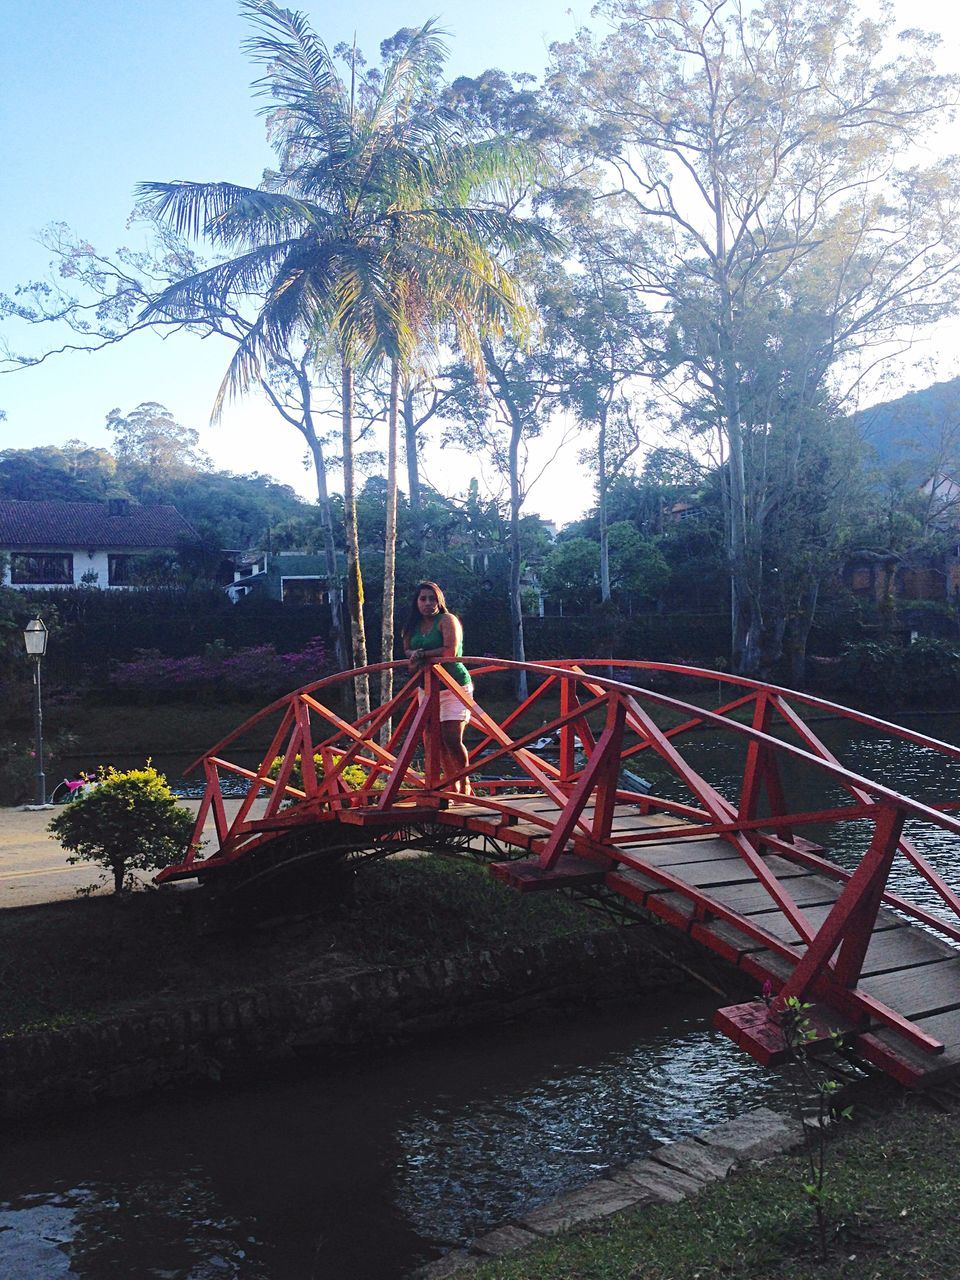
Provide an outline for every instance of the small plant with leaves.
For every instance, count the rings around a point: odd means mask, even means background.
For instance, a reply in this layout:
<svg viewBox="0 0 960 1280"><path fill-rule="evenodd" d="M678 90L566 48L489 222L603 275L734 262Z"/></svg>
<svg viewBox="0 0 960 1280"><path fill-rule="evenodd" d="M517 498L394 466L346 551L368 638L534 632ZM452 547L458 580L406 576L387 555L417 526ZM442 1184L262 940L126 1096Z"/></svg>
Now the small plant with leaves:
<svg viewBox="0 0 960 1280"><path fill-rule="evenodd" d="M349 764L340 773L340 779L349 790L359 790L367 780L367 770L359 764ZM302 759L300 753L296 753L286 785L299 789L303 789ZM268 776L273 779L278 778L284 762L284 756L279 756L274 759L268 772ZM317 780L319 781L324 777L325 767L322 754L318 752L314 756ZM342 757L335 754L332 758L332 762L335 767ZM381 789L383 784L379 782L374 784L376 789Z"/></svg>
<svg viewBox="0 0 960 1280"><path fill-rule="evenodd" d="M827 1138L831 1120L837 1115L849 1119L852 1108L836 1109L836 1095L840 1087L836 1080L817 1071L808 1052L811 1042L820 1038L810 1019L811 1005L791 995L775 1008L774 1017L782 1034L790 1070L789 1081L796 1115L801 1126L804 1142L804 1193L814 1210L820 1261L825 1263L828 1252L828 1219L830 1195L826 1177ZM772 986L766 982L761 998L769 1008L773 1006ZM838 1031L832 1034L834 1049L842 1048L842 1036ZM811 1112L810 1099L815 1100L815 1109Z"/></svg>
<svg viewBox="0 0 960 1280"><path fill-rule="evenodd" d="M120 771L111 766L99 768L96 782L52 820L48 828L73 855L66 860L71 864L83 861L99 863L112 877L115 893L137 886L134 871L157 871L182 857L192 834L194 820L189 810L179 806L163 775L157 772L148 761L144 768ZM96 885L80 892L91 892Z"/></svg>

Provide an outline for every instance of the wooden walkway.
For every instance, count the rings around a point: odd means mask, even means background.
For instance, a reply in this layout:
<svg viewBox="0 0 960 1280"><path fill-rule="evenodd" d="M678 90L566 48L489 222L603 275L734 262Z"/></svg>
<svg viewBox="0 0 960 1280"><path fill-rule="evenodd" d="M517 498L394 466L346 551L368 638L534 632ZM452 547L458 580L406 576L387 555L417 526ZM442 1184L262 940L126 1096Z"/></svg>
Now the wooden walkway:
<svg viewBox="0 0 960 1280"><path fill-rule="evenodd" d="M903 834L907 821L933 822L960 840L960 822L950 811L899 795L883 782L849 773L822 744L798 712L799 695L726 677L740 695L715 712L629 684L590 675L579 664L530 666L543 680L532 699L500 723L477 708L468 776L479 794L466 799L454 790L459 778L440 777L436 749L436 694L450 683L428 672L426 700L407 686L389 706L352 725L321 700L315 685L261 712L280 714L280 724L257 771L230 764L225 754L236 734L203 758L208 785L197 827L210 811L218 821L219 849L201 859L196 848L159 879L224 872L269 850L278 837L314 831L320 856L351 851L378 854L400 848L465 849L488 858L493 875L522 893L560 890L619 897L733 965L768 992L768 998L718 1010L716 1025L761 1062L774 1063L785 1053L777 1015L790 995L810 1005L809 1018L824 1042L840 1032L850 1050L907 1085L921 1088L960 1072L960 898ZM682 736L702 726L722 726L739 741L743 762L738 806L723 798L681 755ZM824 784L845 793L843 804L797 813L787 804L779 762L785 754L820 773ZM862 823L873 835L858 867L852 873L830 863L828 852L799 833L848 821ZM624 789L623 772L646 750L668 764L690 793L684 802ZM905 859L921 883L935 890L947 910L944 918L887 890L891 864ZM224 770L251 778L250 802L230 825L217 817ZM957 760L960 749L840 708L831 710ZM367 782L355 792L342 781L349 763L363 764ZM644 702L670 708L675 723L658 724ZM318 766L290 785L294 756ZM253 818L253 797L272 787L264 816ZM379 745L380 728L391 711L397 719L385 746ZM556 740L556 759L533 748ZM502 776L505 759L514 763L513 776ZM554 713L544 727L543 705Z"/></svg>

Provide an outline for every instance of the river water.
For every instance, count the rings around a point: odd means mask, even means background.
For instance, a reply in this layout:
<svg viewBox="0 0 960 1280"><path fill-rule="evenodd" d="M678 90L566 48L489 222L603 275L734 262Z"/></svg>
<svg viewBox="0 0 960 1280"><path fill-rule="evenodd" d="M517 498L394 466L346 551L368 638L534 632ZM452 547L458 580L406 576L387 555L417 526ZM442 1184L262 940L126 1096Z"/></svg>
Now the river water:
<svg viewBox="0 0 960 1280"><path fill-rule="evenodd" d="M763 1102L783 1103L787 1087L779 1074L762 1070L709 1027L714 998L664 996L650 1001L442 1036L333 1065L307 1065L221 1093L208 1088L182 1098L123 1105L5 1135L0 1152L0 1276L5 1280L141 1280L401 1280L423 1261L663 1143L690 1134ZM952 798L960 788L960 767L905 743L889 743L846 723L825 722L816 727L845 765L918 797ZM733 796L740 769L721 736L707 733L685 754L720 790ZM951 884L960 883L960 841L915 823L909 833ZM848 824L831 833L831 855L852 866L870 835L865 824ZM788 778L790 802L832 802L815 777ZM916 728L948 741L960 742L960 717L915 720ZM644 755L638 766L663 794L673 787ZM936 908L933 894L917 894L904 873L896 886Z"/></svg>
<svg viewBox="0 0 960 1280"><path fill-rule="evenodd" d="M427 1258L652 1148L782 1095L783 1080L755 1065L708 1026L714 1002L697 999L598 1010L570 1021L560 1018L444 1036L333 1068L305 1069L243 1089L117 1107L6 1138L0 1158L0 1274L7 1280L57 1280L61 1277L184 1280L398 1280Z"/></svg>

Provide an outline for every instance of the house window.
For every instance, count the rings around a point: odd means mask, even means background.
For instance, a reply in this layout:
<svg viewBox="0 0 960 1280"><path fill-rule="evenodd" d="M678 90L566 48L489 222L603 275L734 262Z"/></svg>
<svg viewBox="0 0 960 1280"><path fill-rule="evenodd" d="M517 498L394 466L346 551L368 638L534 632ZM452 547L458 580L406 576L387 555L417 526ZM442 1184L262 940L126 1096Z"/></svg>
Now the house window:
<svg viewBox="0 0 960 1280"><path fill-rule="evenodd" d="M282 578L281 583L281 596L283 604L300 605L311 605L325 603L329 600L326 579L320 578L302 577L304 578Z"/></svg>
<svg viewBox="0 0 960 1280"><path fill-rule="evenodd" d="M108 558L108 581L110 586L129 586L133 584L135 577L136 557L126 554L110 554Z"/></svg>
<svg viewBox="0 0 960 1280"><path fill-rule="evenodd" d="M73 553L51 553L43 554L11 553L11 581L13 585L72 585L74 580L73 571Z"/></svg>

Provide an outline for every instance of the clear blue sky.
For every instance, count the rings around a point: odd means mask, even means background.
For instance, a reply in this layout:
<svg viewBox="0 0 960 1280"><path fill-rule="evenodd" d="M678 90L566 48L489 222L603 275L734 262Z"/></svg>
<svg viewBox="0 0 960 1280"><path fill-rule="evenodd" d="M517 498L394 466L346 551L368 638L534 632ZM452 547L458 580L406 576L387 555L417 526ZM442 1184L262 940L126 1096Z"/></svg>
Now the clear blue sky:
<svg viewBox="0 0 960 1280"><path fill-rule="evenodd" d="M232 0L35 0L14 5L8 1L0 34L0 239L0 291L48 273L47 254L34 241L44 225L61 220L105 252L137 240L125 227L135 183L144 179L225 179L255 186L271 157L249 85L254 73L239 47L248 30ZM209 410L232 349L226 344L145 336L108 352L60 357L36 369L0 377L0 406L9 416L0 425L0 448L55 444L71 437L106 446L105 414L115 406L127 412L145 399L164 403L182 423L199 428L216 465L240 471L259 469L310 492L296 432L280 425L266 406L251 400L229 414L218 428L207 428ZM475 74L492 65L508 71L542 72L550 41L569 37L589 16L587 3L550 0L454 0L421 9L384 0L352 5L303 1L315 28L330 46L354 36L372 59L383 38L435 15L450 32L450 74ZM592 499L576 470L574 449L566 469L572 480L535 489L529 508L561 520L574 518ZM900 20L944 32L946 64L960 66L957 18L936 0L897 0ZM444 487L463 490L470 476L445 477ZM10 329L11 342L22 345L31 335Z"/></svg>
<svg viewBox="0 0 960 1280"><path fill-rule="evenodd" d="M147 179L224 179L255 186L272 158L250 84L255 73L240 47L249 30L233 0L35 0L8 8L0 37L0 241L6 249L0 262L0 289L9 292L21 281L49 276L48 255L35 241L40 228L61 220L103 251L137 243L137 230L125 228L136 182ZM229 345L187 338L165 341L145 336L108 352L62 356L40 367L0 377L0 406L8 415L0 425L0 447L28 447L78 437L94 444L109 445L103 418L115 405L127 412L145 399L163 402L180 421L202 430L203 442L218 466L268 472L310 494L310 479L301 466L299 437L254 400L240 406L216 428L207 428L210 407L231 352ZM489 0L422 7L377 0L366 4L300 3L329 47L354 38L372 61L383 38L435 16L450 33L450 74L475 74L490 66L541 73L550 41L567 37L587 15L586 4L572 10L549 0ZM41 335L6 325L12 345L24 346ZM469 475L450 483L465 488Z"/></svg>

